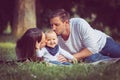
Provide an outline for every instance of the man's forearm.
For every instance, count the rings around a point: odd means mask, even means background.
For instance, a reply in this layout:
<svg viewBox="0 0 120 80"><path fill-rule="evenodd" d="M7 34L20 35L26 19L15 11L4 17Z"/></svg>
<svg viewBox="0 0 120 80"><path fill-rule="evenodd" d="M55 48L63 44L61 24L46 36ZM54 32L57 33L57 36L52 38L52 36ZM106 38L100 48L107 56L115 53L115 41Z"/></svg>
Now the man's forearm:
<svg viewBox="0 0 120 80"><path fill-rule="evenodd" d="M77 53L73 55L78 61L82 59L91 55L93 54L86 48Z"/></svg>

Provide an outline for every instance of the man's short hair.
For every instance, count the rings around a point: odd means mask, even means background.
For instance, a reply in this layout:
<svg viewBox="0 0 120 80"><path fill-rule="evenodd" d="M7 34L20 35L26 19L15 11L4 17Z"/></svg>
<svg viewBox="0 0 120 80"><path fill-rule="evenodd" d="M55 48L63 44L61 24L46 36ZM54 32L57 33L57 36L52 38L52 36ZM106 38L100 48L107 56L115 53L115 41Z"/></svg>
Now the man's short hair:
<svg viewBox="0 0 120 80"><path fill-rule="evenodd" d="M66 11L63 9L59 9L55 11L50 14L49 19L51 19L55 17L60 17L60 18L64 23L65 20L69 20L70 18L70 14Z"/></svg>

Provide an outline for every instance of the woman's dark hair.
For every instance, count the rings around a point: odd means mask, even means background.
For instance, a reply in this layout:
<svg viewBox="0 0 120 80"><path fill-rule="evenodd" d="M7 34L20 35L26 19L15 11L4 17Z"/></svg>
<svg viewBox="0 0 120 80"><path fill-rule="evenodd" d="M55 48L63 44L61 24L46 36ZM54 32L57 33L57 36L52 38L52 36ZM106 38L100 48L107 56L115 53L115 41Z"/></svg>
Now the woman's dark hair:
<svg viewBox="0 0 120 80"><path fill-rule="evenodd" d="M20 50L19 51L19 53L16 52L17 55L20 55L18 56L20 60L26 60L27 59L32 60L33 57L35 57L35 52L36 46L35 48L36 42L36 41L40 42L42 37L42 31L40 29L36 28L31 28L27 30L24 34L17 42L16 49Z"/></svg>
<svg viewBox="0 0 120 80"><path fill-rule="evenodd" d="M70 18L70 14L66 11L63 9L59 9L55 11L50 14L49 19L51 19L55 17L60 17L60 18L64 23L65 20L69 20Z"/></svg>

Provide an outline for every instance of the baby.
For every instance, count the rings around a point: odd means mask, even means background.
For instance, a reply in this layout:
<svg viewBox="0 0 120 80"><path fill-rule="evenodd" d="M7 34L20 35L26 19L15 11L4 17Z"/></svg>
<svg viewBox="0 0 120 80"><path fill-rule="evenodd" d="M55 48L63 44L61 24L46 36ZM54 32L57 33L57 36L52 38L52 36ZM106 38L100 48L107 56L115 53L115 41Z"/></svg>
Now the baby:
<svg viewBox="0 0 120 80"><path fill-rule="evenodd" d="M37 56L41 58L43 57L44 61L46 61L54 64L61 65L69 65L72 63L68 62L60 62L57 58L58 55L62 55L66 57L68 60L68 61L72 61L73 63L77 63L77 59L75 58L73 58L75 57L63 49L58 45L58 39L56 34L53 30L49 30L45 33L46 39L46 46L45 47L41 49L37 49L36 52L37 52Z"/></svg>

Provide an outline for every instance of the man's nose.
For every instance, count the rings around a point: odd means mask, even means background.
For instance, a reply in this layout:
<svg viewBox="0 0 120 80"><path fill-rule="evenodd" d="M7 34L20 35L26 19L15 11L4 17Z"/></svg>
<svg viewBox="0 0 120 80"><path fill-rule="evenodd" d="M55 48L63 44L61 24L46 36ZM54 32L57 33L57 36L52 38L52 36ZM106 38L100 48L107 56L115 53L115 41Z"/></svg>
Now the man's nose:
<svg viewBox="0 0 120 80"><path fill-rule="evenodd" d="M57 29L56 28L53 24L52 29L53 30Z"/></svg>

